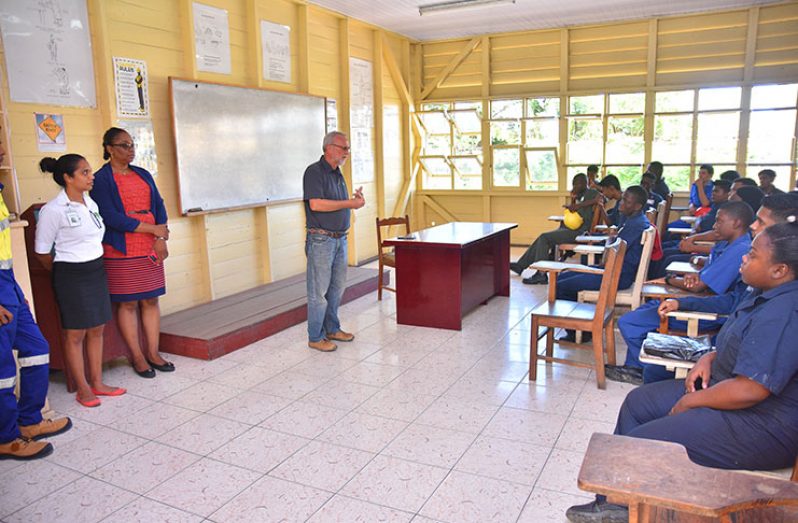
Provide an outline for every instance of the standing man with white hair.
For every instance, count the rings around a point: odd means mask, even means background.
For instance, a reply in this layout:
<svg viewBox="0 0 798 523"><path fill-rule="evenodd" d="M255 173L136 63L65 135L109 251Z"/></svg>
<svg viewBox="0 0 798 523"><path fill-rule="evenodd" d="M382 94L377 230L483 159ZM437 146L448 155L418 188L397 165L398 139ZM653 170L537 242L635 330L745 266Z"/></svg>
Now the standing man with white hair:
<svg viewBox="0 0 798 523"><path fill-rule="evenodd" d="M338 316L338 308L345 289L347 261L347 234L350 224L350 209L359 209L365 205L361 186L350 196L340 168L347 160L350 150L349 141L344 133L334 131L325 135L323 142L323 154L319 161L308 166L303 176L303 196L306 220L307 291L308 299L308 347L324 352L330 352L338 349L334 341L348 342L354 340L354 335L342 330Z"/></svg>

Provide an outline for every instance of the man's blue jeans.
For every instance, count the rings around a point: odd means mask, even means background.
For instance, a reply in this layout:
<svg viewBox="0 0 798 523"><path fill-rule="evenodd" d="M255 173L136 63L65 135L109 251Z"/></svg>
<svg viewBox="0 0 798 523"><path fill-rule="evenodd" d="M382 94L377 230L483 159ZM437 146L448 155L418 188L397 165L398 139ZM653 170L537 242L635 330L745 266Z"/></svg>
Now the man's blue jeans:
<svg viewBox="0 0 798 523"><path fill-rule="evenodd" d="M323 340L327 334L332 334L341 330L338 315L338 309L346 286L347 252L347 240L346 236L339 238L318 234L312 234L308 233L306 239L307 275L308 321L308 337L310 342L317 342Z"/></svg>

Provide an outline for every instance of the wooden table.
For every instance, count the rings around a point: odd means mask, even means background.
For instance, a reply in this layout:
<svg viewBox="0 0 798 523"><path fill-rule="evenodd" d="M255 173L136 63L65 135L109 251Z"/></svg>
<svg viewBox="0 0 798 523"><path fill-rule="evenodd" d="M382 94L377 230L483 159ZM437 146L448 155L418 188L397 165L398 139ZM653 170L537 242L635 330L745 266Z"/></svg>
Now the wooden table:
<svg viewBox="0 0 798 523"><path fill-rule="evenodd" d="M453 222L414 232L413 239L392 238L383 242L395 248L397 299L397 322L401 324L461 330L464 315L494 296L509 296L510 230L518 226L511 223Z"/></svg>

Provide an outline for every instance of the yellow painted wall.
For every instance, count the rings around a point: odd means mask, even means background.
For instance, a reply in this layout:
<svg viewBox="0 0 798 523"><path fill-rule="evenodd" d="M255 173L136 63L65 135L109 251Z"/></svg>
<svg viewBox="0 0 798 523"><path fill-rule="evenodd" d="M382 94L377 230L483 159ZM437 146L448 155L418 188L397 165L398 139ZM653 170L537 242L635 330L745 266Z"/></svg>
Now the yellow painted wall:
<svg viewBox="0 0 798 523"><path fill-rule="evenodd" d="M68 151L84 154L96 169L102 165L100 139L105 129L116 122L111 58L117 56L146 60L148 69L150 102L159 168L157 182L170 216L170 256L166 263L168 293L162 300L164 313L175 311L239 291L305 271L303 215L302 202L291 202L260 208L182 218L178 208L178 186L168 99L168 80L170 76L313 94L337 99L340 123L347 124L348 101L343 83L349 55L375 61L375 34L381 35L393 46L407 45L406 39L322 9L290 0L202 0L205 4L228 10L232 71L230 75L197 72L193 56L192 0L87 0L98 95L97 108L81 109L8 102L12 151L24 210L33 203L47 201L57 193L57 185L39 172L37 165L43 154L37 151L33 123L33 112L64 113ZM377 192L383 173L364 190L369 204L356 215L349 248L358 254L353 261L360 261L376 254L374 219L387 204L390 209L405 178L405 145L392 139L385 147L389 173L382 193ZM290 83L267 82L262 79L259 20L263 19L291 27L292 79ZM374 98L386 97L386 107L400 103L390 79L382 76L383 89ZM391 117L390 134L402 136L403 120ZM8 83L3 73L2 88L8 101ZM321 136L308 138L318 140L321 155ZM375 137L383 131L375 127Z"/></svg>
<svg viewBox="0 0 798 523"><path fill-rule="evenodd" d="M746 86L771 82L795 82L798 77L798 1L789 1L770 6L589 26L488 35L476 39L462 38L413 44L413 87L417 105L431 101L482 100L486 109L488 100L513 97L554 96L628 91L652 93L659 89L671 90L690 87L737 85ZM550 214L559 213L568 193L558 192L535 194L518 189L490 190L490 171L486 168L482 191L423 191L420 179L414 194L415 220L421 227L450 220L508 221L520 223L512 234L513 243L528 243L553 225L544 218ZM483 156L487 165L490 161L488 127L483 125ZM738 170L743 172L745 164L743 153L738 151ZM744 96L741 121L747 121ZM645 162L650 161L651 149L647 146ZM560 162L566 148L560 143ZM570 182L561 178L560 189ZM561 142L567 138L561 130Z"/></svg>

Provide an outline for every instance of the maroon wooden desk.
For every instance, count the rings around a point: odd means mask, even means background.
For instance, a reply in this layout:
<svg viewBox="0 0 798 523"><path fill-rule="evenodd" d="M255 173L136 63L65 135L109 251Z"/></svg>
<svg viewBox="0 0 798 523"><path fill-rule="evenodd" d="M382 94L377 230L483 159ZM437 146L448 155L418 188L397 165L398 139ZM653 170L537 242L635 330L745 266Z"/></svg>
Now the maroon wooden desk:
<svg viewBox="0 0 798 523"><path fill-rule="evenodd" d="M394 238L384 241L395 248L397 300L397 322L403 324L460 330L464 315L493 296L510 296L509 262L510 230L518 226L509 223L454 222L414 232L414 239L405 240Z"/></svg>

